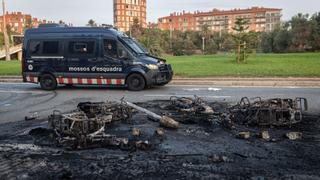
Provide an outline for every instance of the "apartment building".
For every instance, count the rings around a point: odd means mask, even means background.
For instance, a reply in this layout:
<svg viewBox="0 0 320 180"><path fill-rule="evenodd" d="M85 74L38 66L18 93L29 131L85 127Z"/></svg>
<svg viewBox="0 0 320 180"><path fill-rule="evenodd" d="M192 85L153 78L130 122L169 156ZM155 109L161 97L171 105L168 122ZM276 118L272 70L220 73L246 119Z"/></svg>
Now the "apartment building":
<svg viewBox="0 0 320 180"><path fill-rule="evenodd" d="M15 32L21 34L24 32L25 28L30 27L37 27L40 25L38 24L46 23L50 23L45 20L39 20L38 18L34 18L29 14L24 14L21 12L11 12L13 13L6 12L5 19L6 17L6 27L10 26L10 31ZM0 16L0 32L3 32L3 16Z"/></svg>
<svg viewBox="0 0 320 180"><path fill-rule="evenodd" d="M113 1L114 9L114 26L123 32L129 31L131 26L132 26L134 19L137 18L142 27L145 28L147 27L146 10L146 0L115 0Z"/></svg>
<svg viewBox="0 0 320 180"><path fill-rule="evenodd" d="M6 27L10 26L10 31L15 32L21 34L24 32L25 28L30 27L37 27L40 25L38 24L47 23L51 23L51 21L41 20L37 19L39 18L34 18L30 15L28 14L24 14L21 12L11 12L13 13L6 12L5 19L6 17ZM0 16L0 32L3 32L3 16Z"/></svg>
<svg viewBox="0 0 320 180"><path fill-rule="evenodd" d="M214 9L208 12L203 12L197 11L193 13L189 13L184 12L180 13L173 13L169 15L171 16L163 17L158 19L158 28L164 30L177 30L184 31L189 30L200 31L205 24L208 25L209 29L217 32L222 31L226 31L232 33L234 30L231 28L235 26L235 22L237 18L243 18L249 20L249 31L254 31L258 32L267 31L271 31L277 27L281 22L281 13L282 9L274 8L254 7L246 9L242 9L222 10Z"/></svg>

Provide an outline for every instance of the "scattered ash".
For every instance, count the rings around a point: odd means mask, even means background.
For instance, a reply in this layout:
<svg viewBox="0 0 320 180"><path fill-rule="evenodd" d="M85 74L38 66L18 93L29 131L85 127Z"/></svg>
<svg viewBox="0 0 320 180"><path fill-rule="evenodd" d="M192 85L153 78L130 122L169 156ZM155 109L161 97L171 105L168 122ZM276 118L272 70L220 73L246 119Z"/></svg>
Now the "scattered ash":
<svg viewBox="0 0 320 180"><path fill-rule="evenodd" d="M166 179L296 179L320 179L320 157L318 153L320 149L320 115L303 113L303 121L289 126L259 126L242 123L234 123L230 122L229 110L230 104L223 102L206 102L215 112L199 116L198 112L182 112L172 106L172 101L153 101L136 104L160 115L166 115L180 122L180 128L176 130L163 129L163 138L156 137L155 132L160 128L159 123L151 120L145 114L138 112L132 113L132 121L125 123L116 122L109 125L106 129L106 133L130 139L137 138L132 135L132 129L139 129L141 134L139 140L151 140L155 147L146 151L138 149L124 150L117 148L97 148L76 150L55 146L55 133L48 129L47 121L37 120L3 124L0 128L0 179ZM285 136L289 132L300 132L302 137L295 140L290 140ZM249 138L239 138L240 132L250 132ZM261 136L261 131L267 131L270 138L264 140Z"/></svg>

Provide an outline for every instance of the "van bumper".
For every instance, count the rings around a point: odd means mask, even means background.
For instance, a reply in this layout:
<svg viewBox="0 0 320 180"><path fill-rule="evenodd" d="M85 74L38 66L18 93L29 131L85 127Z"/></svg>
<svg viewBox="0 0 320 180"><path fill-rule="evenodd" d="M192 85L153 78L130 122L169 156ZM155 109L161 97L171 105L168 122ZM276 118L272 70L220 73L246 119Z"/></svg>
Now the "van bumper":
<svg viewBox="0 0 320 180"><path fill-rule="evenodd" d="M161 85L165 85L172 81L173 75L173 70L172 70L170 65L165 65L165 68L161 68L160 66L159 70L151 70L148 72L146 77L147 81L147 85L151 86L156 85L154 86Z"/></svg>
<svg viewBox="0 0 320 180"><path fill-rule="evenodd" d="M39 79L38 76L39 78L39 73L29 72L23 72L22 74L22 78L23 82L33 83L37 83L35 84L39 83Z"/></svg>

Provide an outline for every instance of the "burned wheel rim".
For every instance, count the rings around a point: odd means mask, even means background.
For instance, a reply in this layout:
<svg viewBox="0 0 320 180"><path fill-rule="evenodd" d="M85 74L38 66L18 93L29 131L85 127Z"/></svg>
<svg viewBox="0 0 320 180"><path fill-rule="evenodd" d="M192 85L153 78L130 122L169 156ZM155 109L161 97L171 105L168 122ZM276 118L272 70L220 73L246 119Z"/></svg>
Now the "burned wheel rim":
<svg viewBox="0 0 320 180"><path fill-rule="evenodd" d="M56 88L57 84L56 80L52 75L48 74L43 74L45 75L41 76L40 81L41 88L45 90L54 90Z"/></svg>
<svg viewBox="0 0 320 180"><path fill-rule="evenodd" d="M134 74L130 75L127 79L127 85L129 90L135 91L139 91L144 89L146 85L145 79L141 76L143 75L137 74Z"/></svg>

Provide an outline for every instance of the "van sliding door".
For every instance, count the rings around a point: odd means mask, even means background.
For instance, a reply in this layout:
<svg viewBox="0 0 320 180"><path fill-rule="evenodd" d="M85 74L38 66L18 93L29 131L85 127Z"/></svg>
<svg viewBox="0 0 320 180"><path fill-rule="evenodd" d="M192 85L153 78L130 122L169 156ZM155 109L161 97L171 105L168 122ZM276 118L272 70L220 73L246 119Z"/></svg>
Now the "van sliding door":
<svg viewBox="0 0 320 180"><path fill-rule="evenodd" d="M124 80L127 74L126 71L127 66L128 68L128 61L124 60L122 57L122 49L118 41L110 38L111 39L104 38L103 41L103 48L104 60L104 64L103 66L106 71L108 78L113 79L119 80L123 83L121 84L124 85Z"/></svg>
<svg viewBox="0 0 320 180"><path fill-rule="evenodd" d="M98 54L98 50L97 48L99 47L96 39L74 39L66 41L66 45L67 71L65 78L69 78L69 81L64 83L69 84L89 84L83 82L91 82L92 79L96 79L99 78L99 74L98 74L94 71L94 67L98 65L99 61L98 60L99 55ZM88 83L91 84L96 84L94 83Z"/></svg>

